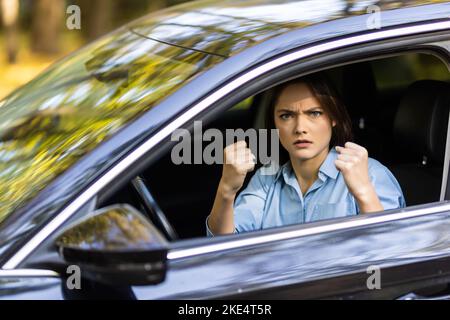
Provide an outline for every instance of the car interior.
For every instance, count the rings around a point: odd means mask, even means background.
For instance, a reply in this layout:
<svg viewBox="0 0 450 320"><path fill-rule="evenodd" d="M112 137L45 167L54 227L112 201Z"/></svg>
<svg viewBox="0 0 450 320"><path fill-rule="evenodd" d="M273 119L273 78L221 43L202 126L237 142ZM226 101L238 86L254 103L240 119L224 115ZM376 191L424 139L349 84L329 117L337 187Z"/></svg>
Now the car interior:
<svg viewBox="0 0 450 320"><path fill-rule="evenodd" d="M450 103L450 75L446 64L438 57L429 53L419 52L413 52L348 64L321 71L325 72L340 94L349 111L353 123L354 142L365 147L369 151L369 156L379 161L391 170L401 186L408 206L438 201L440 200ZM171 160L171 153L169 152L139 175L144 179L154 199L181 239L206 236L205 220L211 210L217 187L221 177L222 165L192 164L175 165ZM224 133L226 129L235 129L264 128L264 111L270 103L272 88L245 100L220 115L203 127L204 131L213 127ZM131 183L100 204L102 206L115 203L128 203L142 210L138 197ZM251 174L246 177L246 184L250 180Z"/></svg>

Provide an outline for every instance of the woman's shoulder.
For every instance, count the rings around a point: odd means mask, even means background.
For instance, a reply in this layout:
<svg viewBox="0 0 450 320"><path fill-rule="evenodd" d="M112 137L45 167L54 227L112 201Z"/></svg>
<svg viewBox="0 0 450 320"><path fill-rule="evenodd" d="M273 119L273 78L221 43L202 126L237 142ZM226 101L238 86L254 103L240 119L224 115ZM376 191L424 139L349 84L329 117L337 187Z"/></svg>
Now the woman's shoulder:
<svg viewBox="0 0 450 320"><path fill-rule="evenodd" d="M372 177L376 177L385 176L389 178L390 180L394 180L398 183L396 178L395 177L388 167L383 164L379 161L373 158L368 157L368 167L369 175Z"/></svg>
<svg viewBox="0 0 450 320"><path fill-rule="evenodd" d="M368 158L368 167L369 171L385 170L389 171L389 169L379 161L376 159L369 157Z"/></svg>
<svg viewBox="0 0 450 320"><path fill-rule="evenodd" d="M374 185L378 195L382 203L385 210L397 208L406 206L406 204L402 189L398 181L393 173L384 165L379 161L373 158L369 158L369 175L371 180Z"/></svg>
<svg viewBox="0 0 450 320"><path fill-rule="evenodd" d="M369 157L368 158L368 164L369 170L372 169L387 168L381 162L376 159Z"/></svg>

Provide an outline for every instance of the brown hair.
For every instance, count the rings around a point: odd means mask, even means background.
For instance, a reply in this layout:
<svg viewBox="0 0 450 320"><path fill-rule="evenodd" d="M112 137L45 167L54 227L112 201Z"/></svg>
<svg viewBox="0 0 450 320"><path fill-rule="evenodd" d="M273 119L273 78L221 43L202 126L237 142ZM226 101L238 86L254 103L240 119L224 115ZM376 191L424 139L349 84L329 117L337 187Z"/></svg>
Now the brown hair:
<svg viewBox="0 0 450 320"><path fill-rule="evenodd" d="M332 135L330 143L330 147L338 146L343 146L345 142L353 140L351 120L346 108L332 84L324 74L319 73L315 73L286 82L276 87L273 93L273 97L266 114L266 129L275 129L274 113L276 105L280 96L284 89L293 84L306 84L310 89L315 97L319 102L321 106L333 122L333 120L337 123L332 129ZM289 159L287 152L280 144L280 159L284 162Z"/></svg>

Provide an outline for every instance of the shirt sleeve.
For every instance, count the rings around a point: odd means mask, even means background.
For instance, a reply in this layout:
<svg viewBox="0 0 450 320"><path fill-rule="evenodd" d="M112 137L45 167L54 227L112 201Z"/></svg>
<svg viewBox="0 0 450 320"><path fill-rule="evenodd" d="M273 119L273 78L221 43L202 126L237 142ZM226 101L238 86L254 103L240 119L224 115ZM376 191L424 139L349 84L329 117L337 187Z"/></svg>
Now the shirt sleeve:
<svg viewBox="0 0 450 320"><path fill-rule="evenodd" d="M406 205L405 199L399 183L389 169L377 161L374 160L372 166L369 166L369 172L370 178L374 186L375 190L384 209L385 210L401 208L405 207Z"/></svg>
<svg viewBox="0 0 450 320"><path fill-rule="evenodd" d="M260 229L262 224L262 217L267 196L268 188L271 180L273 180L273 175L263 175L261 169L259 169L250 180L247 186L237 197L234 204L234 217L235 233L251 231ZM208 225L208 217L206 220L206 226L207 236L214 236Z"/></svg>

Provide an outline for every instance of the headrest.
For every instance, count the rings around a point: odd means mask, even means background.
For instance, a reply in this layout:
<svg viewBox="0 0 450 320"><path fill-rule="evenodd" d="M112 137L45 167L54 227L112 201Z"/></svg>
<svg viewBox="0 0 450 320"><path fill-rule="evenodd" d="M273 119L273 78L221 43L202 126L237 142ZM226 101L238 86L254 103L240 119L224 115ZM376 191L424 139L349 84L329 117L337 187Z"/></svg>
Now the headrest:
<svg viewBox="0 0 450 320"><path fill-rule="evenodd" d="M409 86L401 101L394 120L394 137L395 141L400 148L417 157L425 157L441 164L444 160L446 139L450 105L450 84L442 81L430 80L423 80L415 82Z"/></svg>

